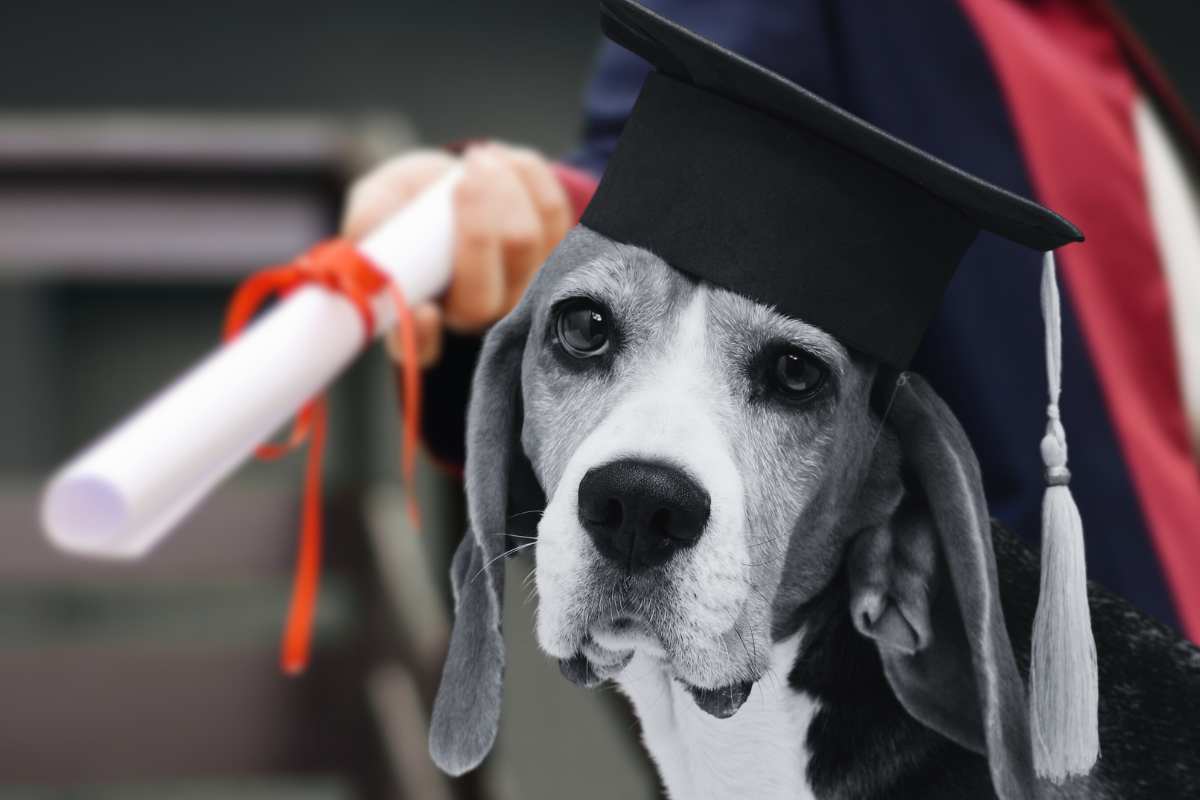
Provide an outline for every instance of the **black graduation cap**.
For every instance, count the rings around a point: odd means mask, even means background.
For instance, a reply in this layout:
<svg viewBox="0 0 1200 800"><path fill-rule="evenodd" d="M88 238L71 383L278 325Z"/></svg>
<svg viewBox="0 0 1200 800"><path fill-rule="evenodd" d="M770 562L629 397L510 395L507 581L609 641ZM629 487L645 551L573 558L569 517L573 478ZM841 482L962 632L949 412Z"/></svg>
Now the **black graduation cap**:
<svg viewBox="0 0 1200 800"><path fill-rule="evenodd" d="M1081 521L1067 485L1065 434L1059 416L1060 330L1052 249L1084 238L1070 222L1037 204L974 177L882 131L779 76L628 0L602 0L603 30L613 40L648 60L656 69L647 78L582 224L613 240L650 250L675 268L820 327L854 349L900 371L907 367L961 258L981 229L1047 253L1041 281L1050 395L1047 428L1041 446L1047 485L1043 518L1042 581L1032 646L1030 713L1036 772L1055 781L1089 770L1098 753L1096 657L1088 610Z"/></svg>
<svg viewBox="0 0 1200 800"><path fill-rule="evenodd" d="M677 269L777 308L835 335L846 344L900 370L907 367L964 252L982 228L1043 252L1084 238L1070 222L1039 205L968 174L888 134L785 79L628 0L604 0L602 22L605 34L658 68L647 79L597 191L580 221L613 240L649 249Z"/></svg>

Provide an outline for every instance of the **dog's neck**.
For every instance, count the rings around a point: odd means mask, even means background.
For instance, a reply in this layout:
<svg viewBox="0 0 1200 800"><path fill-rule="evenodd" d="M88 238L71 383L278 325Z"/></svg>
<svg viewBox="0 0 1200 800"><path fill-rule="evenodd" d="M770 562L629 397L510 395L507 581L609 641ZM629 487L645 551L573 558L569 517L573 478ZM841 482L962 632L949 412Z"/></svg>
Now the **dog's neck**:
<svg viewBox="0 0 1200 800"><path fill-rule="evenodd" d="M808 756L805 743L810 723L819 708L811 698L788 687L788 675L796 660L802 636L797 633L773 646L771 670L758 681L750 698L731 719L718 719L701 710L684 686L671 678L663 664L639 652L616 680L631 701L640 722L644 740L670 797L676 800L737 797L800 800L816 797L807 779Z"/></svg>
<svg viewBox="0 0 1200 800"><path fill-rule="evenodd" d="M770 670L755 686L745 705L731 719L719 720L700 710L684 687L670 678L663 665L639 653L617 680L637 712L646 745L672 800L733 797L775 798L918 798L944 774L969 797L993 797L985 759L961 748L917 722L904 710L887 683L875 645L857 633L849 617L846 581L841 574L817 598L795 610L786 629L778 630Z"/></svg>

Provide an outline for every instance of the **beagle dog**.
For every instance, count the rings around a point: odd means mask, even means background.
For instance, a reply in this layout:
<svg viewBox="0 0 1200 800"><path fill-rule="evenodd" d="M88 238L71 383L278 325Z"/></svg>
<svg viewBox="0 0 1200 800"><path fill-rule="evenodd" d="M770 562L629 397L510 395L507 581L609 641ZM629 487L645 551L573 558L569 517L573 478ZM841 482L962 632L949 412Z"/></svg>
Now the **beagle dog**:
<svg viewBox="0 0 1200 800"><path fill-rule="evenodd" d="M917 374L890 372L817 328L741 296L689 278L652 254L577 226L552 255L517 308L488 334L475 375L468 421L466 484L470 525L452 565L457 617L431 727L431 753L453 775L474 768L489 751L497 731L504 655L500 618L504 555L528 547L536 553L537 642L571 680L586 687L611 679L632 702L648 749L671 798L1200 798L1200 651L1098 587L1091 587L1091 611L1099 656L1101 758L1090 775L1055 786L1033 777L1025 684L1039 572L1037 557L989 520L976 459L962 429L946 406Z"/></svg>

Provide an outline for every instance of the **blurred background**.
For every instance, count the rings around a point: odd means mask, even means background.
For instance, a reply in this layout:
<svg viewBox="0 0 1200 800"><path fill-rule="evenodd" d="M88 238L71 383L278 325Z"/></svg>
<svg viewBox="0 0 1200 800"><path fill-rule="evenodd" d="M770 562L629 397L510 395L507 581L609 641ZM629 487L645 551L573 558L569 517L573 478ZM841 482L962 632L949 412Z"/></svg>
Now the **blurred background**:
<svg viewBox="0 0 1200 800"><path fill-rule="evenodd" d="M452 784L435 771L426 754L425 726L448 630L446 558L463 530L457 480L425 465L420 475L424 533L407 528L397 468L398 435L392 378L381 348L373 348L337 385L326 470L328 547L313 665L301 679L283 678L276 663L297 537L301 457L246 467L146 561L123 566L70 560L47 548L35 524L38 483L65 458L214 346L231 289L251 269L283 261L335 231L347 182L378 160L420 144L491 135L561 154L575 139L582 87L599 41L597 8L593 2L293 2L3 4L0 13L0 420L0 798L486 798L655 796L655 783L616 694L579 691L536 651L523 582L530 563L513 561L507 631L512 641L502 744L482 775Z"/></svg>
<svg viewBox="0 0 1200 800"><path fill-rule="evenodd" d="M561 155L575 142L582 89L599 41L596 3L555 1L349 2L134 3L6 2L0 9L0 560L0 798L613 798L656 797L658 785L637 743L634 722L613 692L575 690L534 647L524 559L510 563L508 683L500 746L482 773L454 783L437 774L426 756L425 727L448 631L446 560L463 527L458 484L425 464L419 478L427 530L419 535L406 526L397 474L397 424L390 374L377 347L337 383L327 476L328 562L322 586L314 664L303 679L284 679L275 664L296 539L300 459L245 467L147 561L122 566L69 560L48 549L35 525L38 485L54 466L215 345L230 289L251 269L285 260L335 230L347 182L374 162L417 145L491 135ZM1193 25L1179 25L1180 0L1125 0L1124 11L1172 72L1192 108L1200 108Z"/></svg>

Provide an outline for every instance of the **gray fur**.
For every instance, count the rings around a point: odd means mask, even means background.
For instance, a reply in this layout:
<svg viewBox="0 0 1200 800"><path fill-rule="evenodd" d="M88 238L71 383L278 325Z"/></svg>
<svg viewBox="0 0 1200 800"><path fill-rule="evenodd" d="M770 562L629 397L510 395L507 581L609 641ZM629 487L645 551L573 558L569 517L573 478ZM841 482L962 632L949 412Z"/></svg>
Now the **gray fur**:
<svg viewBox="0 0 1200 800"><path fill-rule="evenodd" d="M854 419L832 400L799 415L749 402L746 376L736 367L767 342L785 337L826 358L848 395L866 397L869 379L853 368L850 356L836 340L811 326L780 315L737 294L706 287L712 342L708 374L728 400L719 423L738 446L733 454L745 485L749 556L728 579L742 581L754 588L734 625L722 638L696 650L685 644L707 634L695 627L681 593L696 591L682 580L649 576L618 579L609 565L595 558L587 586L578 587L575 614L582 629L604 617L638 613L654 617L647 623L675 657L680 679L709 688L762 677L773 636L772 597L784 580L789 544L808 500L845 448L838 431ZM554 494L567 461L587 436L631 390L655 381L664 368L661 360L680 315L699 289L692 281L642 250L616 245L580 227L544 269L555 284L534 316L533 331L546 328L552 302L584 291L604 301L622 321L625 351L611 372L593 377L563 372L546 343L532 336L522 365L526 421L521 439L548 497ZM801 587L789 587L789 604L799 604L820 590L838 564L839 544L823 530L806 531L805 570L793 573L812 577ZM614 605L612 588L620 582L627 605ZM855 452L864 453L870 444L865 437ZM687 602L704 603L704 597L688 596ZM595 653L595 643L581 642Z"/></svg>

